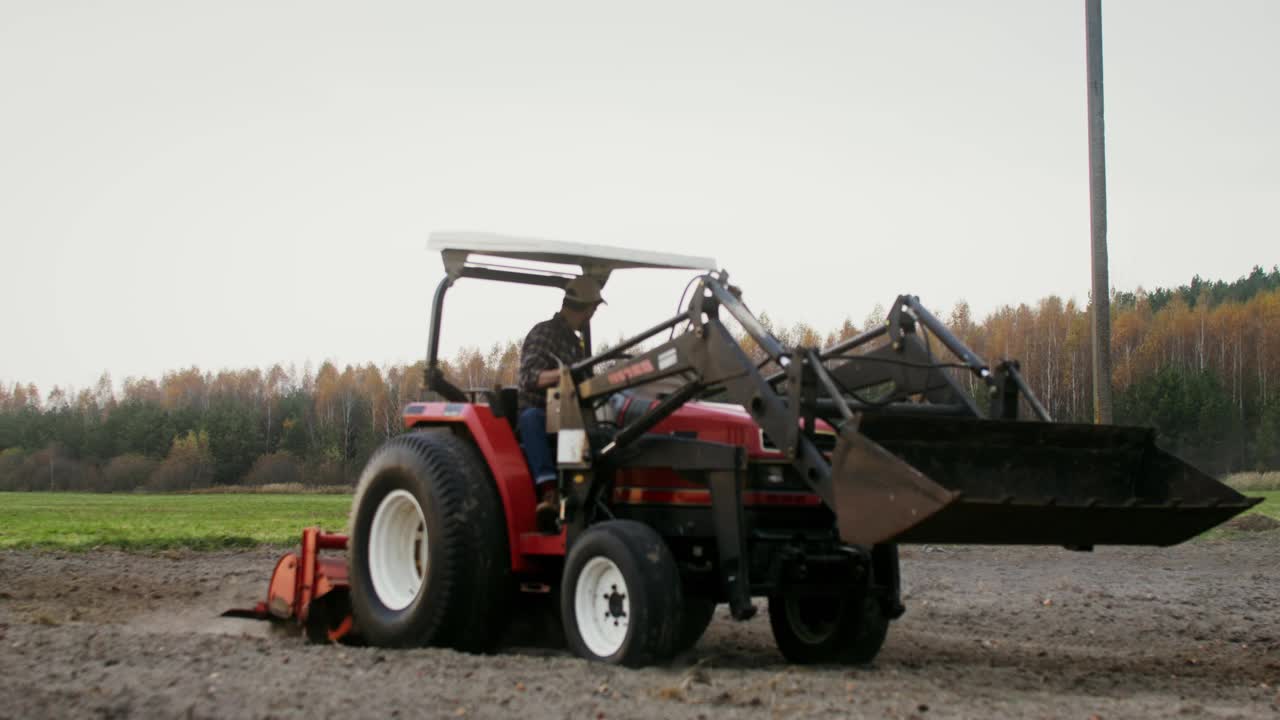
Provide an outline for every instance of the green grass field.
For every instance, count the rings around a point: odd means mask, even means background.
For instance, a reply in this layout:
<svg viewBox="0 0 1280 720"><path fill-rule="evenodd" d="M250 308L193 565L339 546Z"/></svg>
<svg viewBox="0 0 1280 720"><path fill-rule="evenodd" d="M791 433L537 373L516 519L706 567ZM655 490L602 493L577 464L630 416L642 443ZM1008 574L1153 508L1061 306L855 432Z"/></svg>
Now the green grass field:
<svg viewBox="0 0 1280 720"><path fill-rule="evenodd" d="M1280 521L1280 491L1274 490L1272 491L1246 491L1244 494L1251 497L1264 497L1264 502L1254 508L1251 512L1260 513Z"/></svg>
<svg viewBox="0 0 1280 720"><path fill-rule="evenodd" d="M102 547L143 550L182 548L205 550L256 546L261 544L290 545L297 543L302 528L315 525L331 531L343 531L351 499L349 495L281 494L142 495L138 494L0 493L0 549L35 548L83 550ZM1280 491L1247 491L1250 496L1263 496L1266 501L1251 511L1280 520ZM1221 537L1221 530L1209 532L1209 537Z"/></svg>
<svg viewBox="0 0 1280 720"><path fill-rule="evenodd" d="M78 550L105 547L139 550L186 548L206 550L273 544L286 545L296 544L304 527L316 525L331 531L343 531L351 500L350 495L301 495L239 494L177 495L37 493L0 493L0 549L39 548Z"/></svg>
<svg viewBox="0 0 1280 720"><path fill-rule="evenodd" d="M1222 482L1245 494L1249 494L1257 491L1280 490L1280 471L1272 471L1268 472L1244 472L1231 474L1220 478Z"/></svg>

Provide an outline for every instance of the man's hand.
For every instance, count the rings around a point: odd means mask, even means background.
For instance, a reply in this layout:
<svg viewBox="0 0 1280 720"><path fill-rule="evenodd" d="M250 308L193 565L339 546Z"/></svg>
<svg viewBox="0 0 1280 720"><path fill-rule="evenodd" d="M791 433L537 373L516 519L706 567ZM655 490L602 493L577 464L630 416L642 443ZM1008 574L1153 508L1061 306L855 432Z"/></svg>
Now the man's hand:
<svg viewBox="0 0 1280 720"><path fill-rule="evenodd" d="M560 373L558 369L539 371L536 388L542 389L558 385Z"/></svg>

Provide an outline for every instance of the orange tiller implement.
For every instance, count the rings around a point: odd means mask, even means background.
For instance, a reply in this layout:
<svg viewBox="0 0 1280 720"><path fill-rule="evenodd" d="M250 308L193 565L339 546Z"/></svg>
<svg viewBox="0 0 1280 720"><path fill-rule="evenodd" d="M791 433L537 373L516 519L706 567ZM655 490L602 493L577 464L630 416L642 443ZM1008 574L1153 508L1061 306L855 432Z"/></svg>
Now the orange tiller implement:
<svg viewBox="0 0 1280 720"><path fill-rule="evenodd" d="M320 555L322 550L346 551L347 537L341 534L326 533L314 527L303 530L300 551L286 553L278 562L270 578L266 601L257 603L253 609L234 609L224 612L223 616L282 621L295 621L313 642L353 641L355 637L348 596L349 592L345 557Z"/></svg>

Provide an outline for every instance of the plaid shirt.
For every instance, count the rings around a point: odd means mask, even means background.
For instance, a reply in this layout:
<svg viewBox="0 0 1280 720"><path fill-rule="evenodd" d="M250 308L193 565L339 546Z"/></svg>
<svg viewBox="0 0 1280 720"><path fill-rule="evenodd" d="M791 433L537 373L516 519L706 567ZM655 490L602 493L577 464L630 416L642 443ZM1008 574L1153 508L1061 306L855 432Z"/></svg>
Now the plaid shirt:
<svg viewBox="0 0 1280 720"><path fill-rule="evenodd" d="M545 388L537 388L538 374L543 371L558 368L557 358L568 365L585 358L585 349L582 341L576 332L572 330L561 314L557 313L550 319L536 324L527 335L522 346L519 373L519 404L521 409L532 407L546 407Z"/></svg>

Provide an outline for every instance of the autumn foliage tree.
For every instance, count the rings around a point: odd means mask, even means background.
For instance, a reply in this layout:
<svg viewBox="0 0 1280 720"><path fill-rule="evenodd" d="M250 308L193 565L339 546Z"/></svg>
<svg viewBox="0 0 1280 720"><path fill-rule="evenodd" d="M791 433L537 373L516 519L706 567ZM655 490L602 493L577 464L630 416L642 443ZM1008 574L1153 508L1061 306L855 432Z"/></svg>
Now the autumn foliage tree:
<svg viewBox="0 0 1280 720"><path fill-rule="evenodd" d="M127 378L117 387L108 374L87 389L53 387L45 394L32 384L0 382L0 490L178 490L247 483L351 483L378 445L401 432L401 413L407 404L423 397L423 364L343 366L324 361L318 368L289 366L212 372L193 367L166 372L161 378ZM1112 299L1113 382L1118 423L1154 427L1160 444L1211 471L1280 468L1280 269L1258 269L1232 283L1197 279L1179 288L1116 293ZM933 308L954 333L992 364L1006 358L1020 359L1026 379L1057 421L1090 422L1092 414L1089 306L1051 296L1032 304L999 307L979 321L963 301L949 311ZM513 340L459 350L443 363L446 375L459 387L485 388L516 383L519 345ZM848 318L836 328L823 329L801 322L785 325L762 313L759 320L788 345L824 348L884 322L885 309L877 305L859 324ZM737 334L746 351L760 361L764 354L745 334ZM970 373L956 374L975 396L982 390Z"/></svg>

